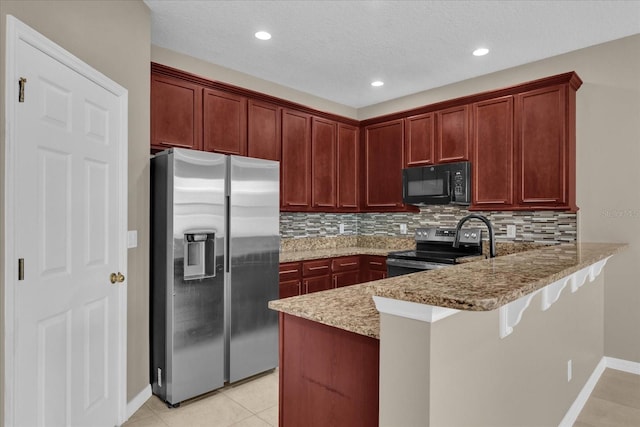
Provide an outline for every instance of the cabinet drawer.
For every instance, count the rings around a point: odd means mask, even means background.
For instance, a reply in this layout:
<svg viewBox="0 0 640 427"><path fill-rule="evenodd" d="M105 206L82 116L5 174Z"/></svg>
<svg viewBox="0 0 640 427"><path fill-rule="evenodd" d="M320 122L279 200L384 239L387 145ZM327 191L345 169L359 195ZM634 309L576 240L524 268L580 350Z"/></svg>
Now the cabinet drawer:
<svg viewBox="0 0 640 427"><path fill-rule="evenodd" d="M360 268L360 256L351 256L335 258L332 261L332 269L333 273L343 271L356 270Z"/></svg>
<svg viewBox="0 0 640 427"><path fill-rule="evenodd" d="M307 261L303 263L302 269L304 278L305 277L322 275L331 274L331 259L323 259L321 260Z"/></svg>
<svg viewBox="0 0 640 427"><path fill-rule="evenodd" d="M386 265L386 257L380 256L368 256L367 259L367 266L369 270L385 271L385 273L387 268Z"/></svg>
<svg viewBox="0 0 640 427"><path fill-rule="evenodd" d="M279 280L280 282L298 279L301 277L301 263L293 262L295 263L284 263L280 264L279 269Z"/></svg>

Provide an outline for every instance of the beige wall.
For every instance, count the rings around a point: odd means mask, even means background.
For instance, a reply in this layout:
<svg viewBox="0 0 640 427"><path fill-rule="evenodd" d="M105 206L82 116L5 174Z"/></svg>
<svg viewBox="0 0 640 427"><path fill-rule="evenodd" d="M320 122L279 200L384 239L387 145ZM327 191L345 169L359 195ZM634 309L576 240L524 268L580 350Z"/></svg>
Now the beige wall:
<svg viewBox="0 0 640 427"><path fill-rule="evenodd" d="M357 110L353 108L270 82L263 80L186 55L154 45L151 49L151 61L182 70L213 80L222 82L241 87L290 101L322 111L328 112L350 118L357 119Z"/></svg>
<svg viewBox="0 0 640 427"><path fill-rule="evenodd" d="M603 315L604 273L593 282L587 281L575 294L565 287L558 300L546 311L541 310L541 294L536 294L511 334L503 339L499 338L499 312L461 312L432 324L384 314L381 318L380 426L550 426L559 424L603 356ZM572 360L572 380L567 382L567 363ZM608 265L605 269L607 275L613 269Z"/></svg>
<svg viewBox="0 0 640 427"><path fill-rule="evenodd" d="M128 196L129 210L128 221L130 230L138 230L138 247L128 251L128 378L127 391L129 400L149 385L148 312L149 172L149 73L150 51L150 11L141 1L11 1L1 0L0 5L0 32L1 36L0 51L0 82L4 88L6 15L11 14L44 35L129 90L129 175ZM0 128L2 132L0 139L0 171L4 176L4 152L5 148L4 131L4 90L2 92L0 115ZM4 206L0 206L1 217L4 224ZM3 316L0 320L0 330L4 331ZM4 372L0 372L0 379L4 385ZM4 277L4 270L0 270L0 277ZM0 401L4 402L4 396L0 396ZM4 286L0 295L4 296ZM0 354L5 355L2 347ZM1 341L4 347L4 336ZM0 419L2 425L4 415Z"/></svg>
<svg viewBox="0 0 640 427"><path fill-rule="evenodd" d="M640 34L455 84L359 110L360 120L435 102L519 83L569 71L576 71L584 83L577 93L577 201L579 208L578 238L583 241L600 241L629 242L629 250L613 258L608 270L605 294L605 355L636 362L640 362L640 293L636 267L640 261L640 193L637 189L640 179Z"/></svg>

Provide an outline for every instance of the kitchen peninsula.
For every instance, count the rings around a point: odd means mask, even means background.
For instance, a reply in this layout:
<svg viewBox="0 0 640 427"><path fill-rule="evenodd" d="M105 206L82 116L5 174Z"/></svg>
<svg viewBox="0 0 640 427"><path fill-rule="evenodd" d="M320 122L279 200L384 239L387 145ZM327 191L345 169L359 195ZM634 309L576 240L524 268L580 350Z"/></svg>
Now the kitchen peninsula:
<svg viewBox="0 0 640 427"><path fill-rule="evenodd" d="M602 332L602 268L610 256L625 248L624 244L582 243L556 245L500 257L457 265L446 269L423 272L270 302L270 308L280 311L280 420L282 426L295 425L511 425L515 424L558 425L603 355Z"/></svg>

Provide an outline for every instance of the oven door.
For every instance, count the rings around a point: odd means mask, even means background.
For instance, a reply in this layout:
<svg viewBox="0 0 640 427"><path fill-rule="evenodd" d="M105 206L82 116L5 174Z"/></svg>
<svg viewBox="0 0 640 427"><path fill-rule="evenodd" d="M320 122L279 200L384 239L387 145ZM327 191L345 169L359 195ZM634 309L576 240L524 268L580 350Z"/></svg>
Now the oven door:
<svg viewBox="0 0 640 427"><path fill-rule="evenodd" d="M450 266L450 264L442 264L424 261L392 258L387 258L386 265L387 263L387 277L394 277L417 272L438 269Z"/></svg>

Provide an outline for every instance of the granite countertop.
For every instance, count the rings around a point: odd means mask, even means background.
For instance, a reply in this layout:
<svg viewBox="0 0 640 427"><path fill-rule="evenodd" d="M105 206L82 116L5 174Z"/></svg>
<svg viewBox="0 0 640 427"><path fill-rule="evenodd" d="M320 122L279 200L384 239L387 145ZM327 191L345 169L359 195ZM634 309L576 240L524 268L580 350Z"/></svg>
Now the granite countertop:
<svg viewBox="0 0 640 427"><path fill-rule="evenodd" d="M387 256L389 252L395 251L396 249L391 250L387 249L354 246L352 247L347 247L323 249L300 251L284 251L280 253L280 263L293 262L336 257L354 255L372 255Z"/></svg>
<svg viewBox="0 0 640 427"><path fill-rule="evenodd" d="M470 311L490 311L539 289L624 249L627 244L605 243L581 243L556 245L452 266L444 269L421 272L320 292L269 302L269 308L370 337L379 338L379 314L372 299L372 295L419 303Z"/></svg>

